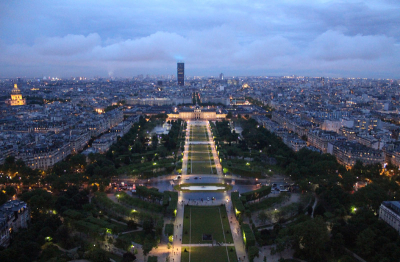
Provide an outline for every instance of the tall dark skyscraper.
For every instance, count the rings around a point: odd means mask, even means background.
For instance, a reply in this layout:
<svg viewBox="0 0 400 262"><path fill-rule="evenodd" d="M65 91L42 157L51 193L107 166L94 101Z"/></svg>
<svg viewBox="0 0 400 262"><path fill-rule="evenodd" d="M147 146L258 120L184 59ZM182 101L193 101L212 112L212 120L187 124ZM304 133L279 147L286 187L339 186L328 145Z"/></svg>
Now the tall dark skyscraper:
<svg viewBox="0 0 400 262"><path fill-rule="evenodd" d="M177 74L178 86L184 86L184 63L182 62L178 62L177 65Z"/></svg>

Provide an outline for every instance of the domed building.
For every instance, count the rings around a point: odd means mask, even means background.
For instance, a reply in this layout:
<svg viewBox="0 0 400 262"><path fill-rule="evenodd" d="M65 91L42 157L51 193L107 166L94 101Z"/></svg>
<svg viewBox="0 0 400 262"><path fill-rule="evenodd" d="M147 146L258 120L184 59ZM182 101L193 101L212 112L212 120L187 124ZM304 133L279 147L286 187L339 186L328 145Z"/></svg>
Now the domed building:
<svg viewBox="0 0 400 262"><path fill-rule="evenodd" d="M17 85L18 84L14 84L14 88L13 88L11 96L11 100L9 100L9 104L12 106L26 105L26 100L22 98L22 95L20 90Z"/></svg>

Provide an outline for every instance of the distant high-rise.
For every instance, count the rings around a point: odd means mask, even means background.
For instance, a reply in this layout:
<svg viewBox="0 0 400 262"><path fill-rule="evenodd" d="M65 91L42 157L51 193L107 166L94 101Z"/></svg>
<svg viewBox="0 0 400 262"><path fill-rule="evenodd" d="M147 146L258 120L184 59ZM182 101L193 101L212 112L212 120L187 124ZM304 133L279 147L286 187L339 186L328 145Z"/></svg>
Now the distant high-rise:
<svg viewBox="0 0 400 262"><path fill-rule="evenodd" d="M219 76L220 80L224 80L224 74L222 72Z"/></svg>
<svg viewBox="0 0 400 262"><path fill-rule="evenodd" d="M184 86L184 63L182 62L178 62L177 65L177 74L178 86Z"/></svg>

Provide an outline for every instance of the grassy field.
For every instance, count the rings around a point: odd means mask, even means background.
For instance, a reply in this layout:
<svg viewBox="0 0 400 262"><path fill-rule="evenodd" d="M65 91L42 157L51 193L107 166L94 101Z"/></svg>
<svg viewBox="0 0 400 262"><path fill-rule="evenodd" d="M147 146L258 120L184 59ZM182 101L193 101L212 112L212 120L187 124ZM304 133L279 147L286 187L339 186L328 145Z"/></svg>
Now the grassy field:
<svg viewBox="0 0 400 262"><path fill-rule="evenodd" d="M193 144L192 143L191 148L192 153L206 153L210 152L208 150L209 145L207 144Z"/></svg>
<svg viewBox="0 0 400 262"><path fill-rule="evenodd" d="M210 161L192 161L192 174L213 174L212 170L211 169L211 165ZM212 166L215 168L215 165Z"/></svg>
<svg viewBox="0 0 400 262"><path fill-rule="evenodd" d="M137 232L133 232L125 234L119 236L119 238L124 239L128 241L132 241L143 245L146 237L147 236L145 232L143 231L135 231ZM151 235L154 237L154 231Z"/></svg>
<svg viewBox="0 0 400 262"><path fill-rule="evenodd" d="M208 138L206 133L207 131L205 126L192 126L190 132L190 140L193 141L208 141Z"/></svg>
<svg viewBox="0 0 400 262"><path fill-rule="evenodd" d="M202 262L206 261L221 262L236 262L238 261L234 245L233 247L229 247L214 246L216 247L182 247L182 255L181 262L189 262L189 251L190 249L190 262ZM188 252L185 252L185 248L188 251Z"/></svg>
<svg viewBox="0 0 400 262"><path fill-rule="evenodd" d="M222 243L233 243L232 233L230 232L229 222L226 211L225 206L185 206L184 215L183 236L182 243L185 244L212 243L212 240L203 240L203 234L210 234L215 241Z"/></svg>
<svg viewBox="0 0 400 262"><path fill-rule="evenodd" d="M210 156L209 157L209 153L205 152L207 153L192 153L191 156L191 160L194 161L204 161L209 160Z"/></svg>

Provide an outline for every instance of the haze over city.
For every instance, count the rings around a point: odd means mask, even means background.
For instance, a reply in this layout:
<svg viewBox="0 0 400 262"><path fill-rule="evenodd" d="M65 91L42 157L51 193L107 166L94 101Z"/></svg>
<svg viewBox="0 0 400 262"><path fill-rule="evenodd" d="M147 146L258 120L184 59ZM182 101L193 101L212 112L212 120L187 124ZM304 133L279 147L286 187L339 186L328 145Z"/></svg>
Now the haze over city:
<svg viewBox="0 0 400 262"><path fill-rule="evenodd" d="M400 69L399 30L400 15L398 1L307 1L303 3L296 1L180 1L1 1L0 9L0 77L38 77L42 76L65 77L80 75L87 77L131 77L138 74L175 74L175 62L182 60L186 65L186 75L216 76L222 71L226 76L249 75L293 75L341 77L398 78Z"/></svg>

